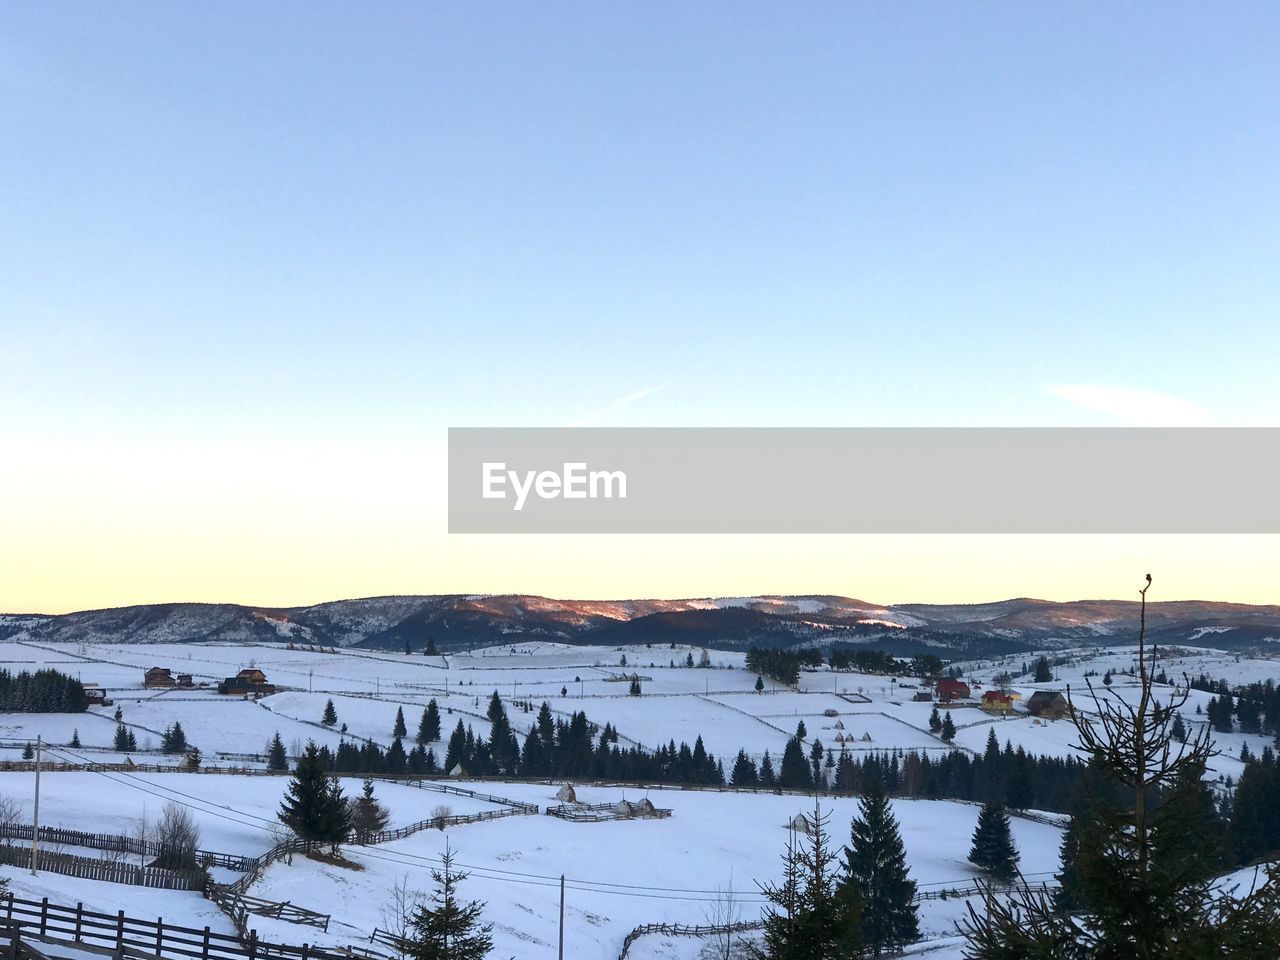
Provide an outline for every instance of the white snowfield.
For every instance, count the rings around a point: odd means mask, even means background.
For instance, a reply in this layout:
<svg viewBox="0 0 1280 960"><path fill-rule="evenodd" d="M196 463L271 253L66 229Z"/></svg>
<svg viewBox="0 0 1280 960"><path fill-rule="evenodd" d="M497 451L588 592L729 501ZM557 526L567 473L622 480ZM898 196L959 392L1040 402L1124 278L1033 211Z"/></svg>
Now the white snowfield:
<svg viewBox="0 0 1280 960"><path fill-rule="evenodd" d="M397 709L404 712L410 750L426 703L437 700L445 740L459 719L486 737L489 695L498 690L521 738L545 699L558 719L581 709L594 724L616 726L622 746L702 741L730 773L739 748L758 760L767 749L778 766L785 742L804 721L806 752L814 741L861 756L870 751L983 751L989 735L1035 754L1070 755L1078 736L1070 721L1039 721L1025 714L1025 701L1038 689L1068 691L1079 710L1093 710L1085 679L1102 695L1132 696L1133 648L1067 649L1051 683L1035 684L1023 673L1010 686L1024 697L1010 718L993 717L972 704L947 705L958 732L952 745L928 731L934 703L914 701L920 681L824 670L803 672L797 689L782 689L767 679L759 694L741 653L709 651L710 669L684 666L704 651L659 644L621 649L526 641L445 657L344 649L334 651L222 644L48 645L0 641L0 665L12 672L52 667L104 688L113 703L79 714L0 713L0 761L17 761L26 743L42 737L47 762L123 761L112 749L117 712L138 741L137 764L181 761L145 751L175 722L203 755L205 765L261 769L267 742L278 732L292 758L311 740L334 748L344 737L390 746ZM812 799L763 793L578 786L578 800L591 803L646 797L674 814L668 819L584 823L528 814L418 833L397 842L344 849L360 869L347 869L300 857L271 865L249 893L332 915L329 932L254 916L260 937L284 942L368 946L371 932L391 925L385 911L398 881L424 892L447 841L471 872L462 893L487 902L486 917L495 924L495 960L555 957L560 875L566 876L566 956L613 960L629 930L646 923L706 924L720 889L734 887L743 921L761 916L759 884L776 878L790 819L813 808ZM94 832L132 834L174 802L188 807L199 827L203 849L257 856L284 835L275 818L288 778L239 774L47 771L42 776L41 823ZM0 868L17 895L52 899L230 933L226 916L198 895ZM975 875L966 858L978 808L952 801L896 800L910 866L922 892L971 885ZM397 827L428 819L443 805L456 815L497 809L491 802L378 781L374 789ZM1238 683L1280 675L1280 664L1197 648L1161 660L1170 677L1205 675ZM966 902L953 898L922 901L922 957L945 960L963 955L954 933ZM1057 869L1060 829L1017 817L1012 827L1029 880L1045 880ZM694 960L706 945L694 938L647 936L632 945L631 960ZM1241 745L1260 753L1267 737L1214 733L1220 751L1209 777L1239 777ZM216 694L216 683L250 666L262 670L278 692L259 700ZM1035 654L959 665L976 698L1005 670L1019 675ZM470 785L483 792L548 807L560 784L488 783ZM18 804L18 820L30 822L34 779L29 771L0 770L0 795ZM835 841L846 843L856 799L823 799ZM143 672L154 665L193 675L190 689L145 689ZM1197 730L1210 695L1193 691L1181 714ZM339 715L332 728L319 722L329 699ZM359 792L360 780L343 778L348 796ZM632 674L640 680L642 696L628 694ZM1100 683L1107 670L1116 671L1109 689ZM428 744L443 762L445 743Z"/></svg>

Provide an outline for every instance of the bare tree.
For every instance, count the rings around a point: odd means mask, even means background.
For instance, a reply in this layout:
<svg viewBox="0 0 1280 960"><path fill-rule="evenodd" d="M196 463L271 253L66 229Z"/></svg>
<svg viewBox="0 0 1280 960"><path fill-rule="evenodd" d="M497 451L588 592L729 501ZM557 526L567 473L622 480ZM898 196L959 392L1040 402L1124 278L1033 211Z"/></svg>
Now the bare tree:
<svg viewBox="0 0 1280 960"><path fill-rule="evenodd" d="M431 818L438 829L444 831L447 820L452 817L452 811L450 807L446 805L440 805L433 808Z"/></svg>
<svg viewBox="0 0 1280 960"><path fill-rule="evenodd" d="M6 846L12 846L15 828L22 823L22 807L18 802L9 797L0 797L0 833Z"/></svg>
<svg viewBox="0 0 1280 960"><path fill-rule="evenodd" d="M199 830L188 809L171 802L166 807L154 833L155 840L159 847L159 853L155 861L156 866L179 870L198 870L200 866L197 855L199 844Z"/></svg>
<svg viewBox="0 0 1280 960"><path fill-rule="evenodd" d="M739 932L736 928L741 921L742 905L730 875L729 883L723 887L717 885L715 894L704 910L704 918L707 925L718 929L710 937L711 943L702 950L702 957L708 960L732 960L735 952L734 948L739 939Z"/></svg>
<svg viewBox="0 0 1280 960"><path fill-rule="evenodd" d="M137 845L139 853L139 866L147 866L147 848L153 837L153 826L149 821L147 808L144 803L141 817L135 823L130 835Z"/></svg>
<svg viewBox="0 0 1280 960"><path fill-rule="evenodd" d="M407 955L405 948L413 934L411 919L423 902L423 897L420 891L412 889L409 882L409 874L404 874L392 886L389 900L380 910L381 928L393 942L384 944L393 949L396 960L403 960Z"/></svg>

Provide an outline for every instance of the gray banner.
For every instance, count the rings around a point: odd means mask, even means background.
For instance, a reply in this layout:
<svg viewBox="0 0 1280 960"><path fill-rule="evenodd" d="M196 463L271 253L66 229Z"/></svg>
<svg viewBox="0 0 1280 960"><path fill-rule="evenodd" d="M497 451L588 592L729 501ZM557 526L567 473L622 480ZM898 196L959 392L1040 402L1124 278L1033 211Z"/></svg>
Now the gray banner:
<svg viewBox="0 0 1280 960"><path fill-rule="evenodd" d="M1280 533L1280 428L1161 429L889 428L544 428L453 428L449 430L449 531L453 533Z"/></svg>

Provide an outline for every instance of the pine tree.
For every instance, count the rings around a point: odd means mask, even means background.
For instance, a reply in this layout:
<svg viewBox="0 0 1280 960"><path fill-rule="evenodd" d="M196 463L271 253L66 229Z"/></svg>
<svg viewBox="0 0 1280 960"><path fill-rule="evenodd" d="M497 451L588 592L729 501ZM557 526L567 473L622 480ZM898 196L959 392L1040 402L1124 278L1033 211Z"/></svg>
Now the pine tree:
<svg viewBox="0 0 1280 960"><path fill-rule="evenodd" d="M404 738L407 734L407 728L402 705L397 710L393 728L393 738Z"/></svg>
<svg viewBox="0 0 1280 960"><path fill-rule="evenodd" d="M1181 743L1186 743L1188 736L1188 732L1180 713L1175 713L1173 724L1171 729L1171 733L1174 739Z"/></svg>
<svg viewBox="0 0 1280 960"><path fill-rule="evenodd" d="M278 819L302 839L336 845L344 841L350 831L350 813L337 780L328 776L319 749L310 741L299 759L278 813Z"/></svg>
<svg viewBox="0 0 1280 960"><path fill-rule="evenodd" d="M369 837L385 829L389 819L389 813L374 796L372 779L366 778L363 782L363 792L352 805L350 820L357 837L366 842Z"/></svg>
<svg viewBox="0 0 1280 960"><path fill-rule="evenodd" d="M949 709L945 714L942 722L940 736L943 741L949 743L953 741L956 734L956 728Z"/></svg>
<svg viewBox="0 0 1280 960"><path fill-rule="evenodd" d="M936 705L932 710L928 720L929 728L932 733L937 734L942 730L942 721Z"/></svg>
<svg viewBox="0 0 1280 960"><path fill-rule="evenodd" d="M763 756L760 768L760 783L763 787L773 789L777 784L776 777L770 753L766 750Z"/></svg>
<svg viewBox="0 0 1280 960"><path fill-rule="evenodd" d="M35 752L30 742L27 742L24 746L21 756L23 760L33 760L35 756Z"/></svg>
<svg viewBox="0 0 1280 960"><path fill-rule="evenodd" d="M915 902L916 884L910 879L900 829L883 788L878 780L872 780L860 803L859 815L852 823L851 846L845 848L844 882L856 890L863 905L862 930L864 940L875 956L886 950L900 947L917 940L919 933Z"/></svg>
<svg viewBox="0 0 1280 960"><path fill-rule="evenodd" d="M322 724L326 726L332 726L336 724L338 719L335 707L332 698L326 702L322 716Z"/></svg>
<svg viewBox="0 0 1280 960"><path fill-rule="evenodd" d="M754 688L757 693L764 692L765 687L762 675L757 675L757 677Z"/></svg>
<svg viewBox="0 0 1280 960"><path fill-rule="evenodd" d="M269 744L267 752L267 769L271 771L283 771L288 769L288 760L285 747L278 730Z"/></svg>
<svg viewBox="0 0 1280 960"><path fill-rule="evenodd" d="M1167 704L1154 700L1150 655L1145 642L1146 595L1152 581L1148 575L1141 597L1136 697L1092 690L1093 710L1077 710L1073 719L1080 744L1090 759L1090 775L1104 787L1093 795L1083 794L1064 843L1064 895L1057 903L1046 894L1028 889L1016 890L1006 899L988 898L984 916L971 906L963 928L970 941L967 956L972 960L1051 957L1055 960L1110 960L1117 957L1150 960L1193 960L1214 956L1256 960L1280 956L1280 881L1273 872L1248 896L1237 896L1211 881L1212 864L1202 864L1204 816L1214 816L1213 802L1202 784L1205 762L1213 752L1205 731L1183 746L1172 737L1172 718L1187 699L1186 691L1175 693Z"/></svg>
<svg viewBox="0 0 1280 960"><path fill-rule="evenodd" d="M737 756L731 775L731 783L736 786L755 786L758 781L758 774L754 763L748 756L745 751L740 749Z"/></svg>
<svg viewBox="0 0 1280 960"><path fill-rule="evenodd" d="M993 881L1004 884L1010 883L1016 878L1019 856L1012 838L1008 814L1000 804L984 804L978 819L968 860Z"/></svg>
<svg viewBox="0 0 1280 960"><path fill-rule="evenodd" d="M809 765L806 761L800 741L796 736L788 740L784 749L778 781L779 785L785 788L798 789L809 789L812 785L812 778Z"/></svg>
<svg viewBox="0 0 1280 960"><path fill-rule="evenodd" d="M469 875L455 870L452 851L446 843L441 869L431 871L435 889L428 904L418 907L410 920L412 930L406 953L415 960L483 960L492 949L492 925L481 922L484 904L480 902L461 903L458 898L458 887Z"/></svg>
<svg viewBox="0 0 1280 960"><path fill-rule="evenodd" d="M81 742L78 733L78 729L73 729L73 735L69 744L70 748L81 748Z"/></svg>
<svg viewBox="0 0 1280 960"><path fill-rule="evenodd" d="M1052 681L1052 669L1046 657L1042 654L1036 662L1034 676L1034 683L1046 683Z"/></svg>
<svg viewBox="0 0 1280 960"><path fill-rule="evenodd" d="M431 699L423 712L416 738L416 744L424 745L440 740L441 725L439 708L435 699Z"/></svg>
<svg viewBox="0 0 1280 960"><path fill-rule="evenodd" d="M816 807L813 817L804 817L805 831L798 837L794 827L790 832L788 847L784 855L784 870L782 884L765 886L762 891L771 905L765 917L764 937L765 955L769 960L825 960L829 958L857 956L862 945L863 906L856 887L841 884L836 863L837 852L829 846L827 824L829 816Z"/></svg>

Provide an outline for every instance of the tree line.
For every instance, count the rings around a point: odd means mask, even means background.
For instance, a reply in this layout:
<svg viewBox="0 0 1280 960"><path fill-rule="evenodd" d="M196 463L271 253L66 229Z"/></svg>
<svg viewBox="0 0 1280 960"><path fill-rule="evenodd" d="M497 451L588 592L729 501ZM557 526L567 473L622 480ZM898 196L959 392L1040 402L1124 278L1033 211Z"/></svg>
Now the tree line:
<svg viewBox="0 0 1280 960"><path fill-rule="evenodd" d="M86 712L88 703L83 684L78 680L53 669L41 669L34 672L22 671L15 675L6 669L0 669L0 712L63 713Z"/></svg>

